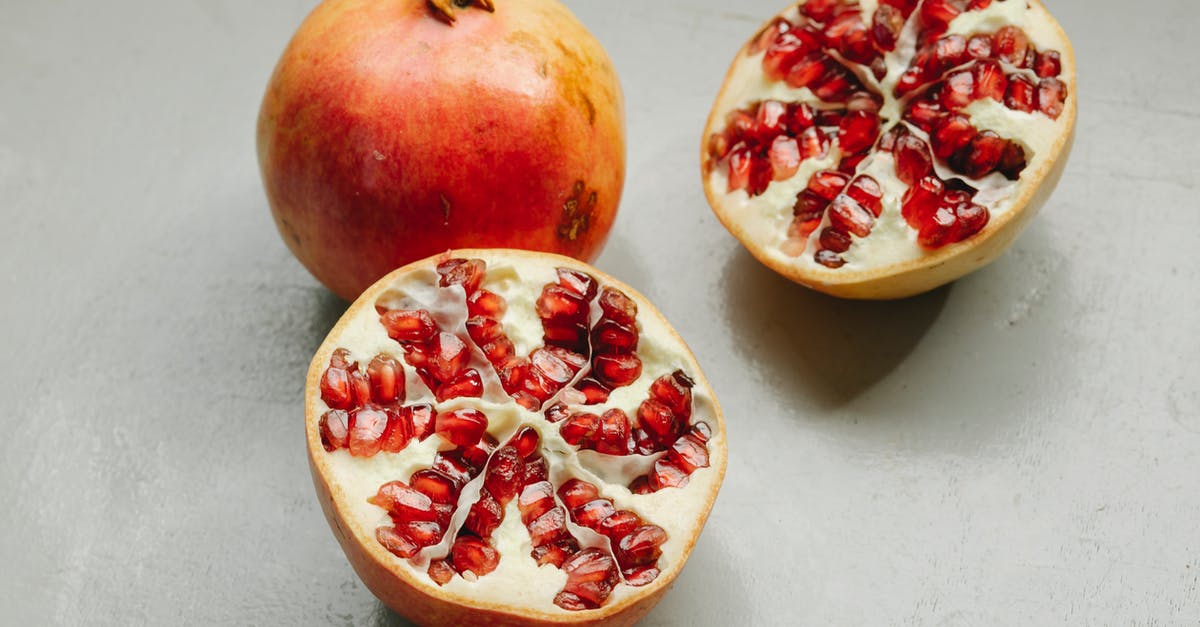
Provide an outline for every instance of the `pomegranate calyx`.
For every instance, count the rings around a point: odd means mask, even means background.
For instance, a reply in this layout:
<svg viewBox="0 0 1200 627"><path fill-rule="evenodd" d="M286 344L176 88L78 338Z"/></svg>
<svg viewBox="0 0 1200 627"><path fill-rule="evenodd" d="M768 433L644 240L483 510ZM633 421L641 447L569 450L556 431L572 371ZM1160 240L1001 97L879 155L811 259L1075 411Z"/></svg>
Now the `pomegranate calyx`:
<svg viewBox="0 0 1200 627"><path fill-rule="evenodd" d="M427 0L427 2L436 17L441 20L451 25L456 21L455 9L465 9L474 4L478 4L483 9L489 12L494 12L495 8L492 0Z"/></svg>

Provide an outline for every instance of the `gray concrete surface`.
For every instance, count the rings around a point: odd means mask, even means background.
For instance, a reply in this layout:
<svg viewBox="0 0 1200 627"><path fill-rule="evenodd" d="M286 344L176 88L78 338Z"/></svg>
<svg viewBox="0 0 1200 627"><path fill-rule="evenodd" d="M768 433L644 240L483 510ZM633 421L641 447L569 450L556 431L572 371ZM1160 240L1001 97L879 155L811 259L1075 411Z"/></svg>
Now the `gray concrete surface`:
<svg viewBox="0 0 1200 627"><path fill-rule="evenodd" d="M621 215L599 265L652 297L693 346L728 411L731 458L725 488L689 567L644 625L1118 624L1194 625L1200 622L1200 230L1198 206L1200 70L1193 60L1200 6L1184 0L1145 2L1049 0L1078 48L1081 104L1075 153L1054 198L1013 250L992 266L950 287L911 300L877 304L834 301L787 283L755 263L713 218L697 185L697 135L733 50L782 2L570 0L569 4L612 52L629 102L629 174ZM8 1L0 12L0 336L0 624L404 624L357 583L317 508L304 456L301 393L308 358L344 307L291 259L271 224L254 162L253 125L262 88L279 52L313 0Z"/></svg>

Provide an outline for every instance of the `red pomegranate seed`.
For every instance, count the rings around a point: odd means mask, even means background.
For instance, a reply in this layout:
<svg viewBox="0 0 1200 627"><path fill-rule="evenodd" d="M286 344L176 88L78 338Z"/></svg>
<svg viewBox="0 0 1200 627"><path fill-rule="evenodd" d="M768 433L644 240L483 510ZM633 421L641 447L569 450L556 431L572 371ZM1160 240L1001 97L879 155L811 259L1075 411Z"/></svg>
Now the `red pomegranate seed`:
<svg viewBox="0 0 1200 627"><path fill-rule="evenodd" d="M566 526L566 516L562 508L556 507L547 511L537 518L530 522L527 528L530 535L531 544L536 547L553 543L568 539L570 535Z"/></svg>
<svg viewBox="0 0 1200 627"><path fill-rule="evenodd" d="M648 399L639 406L637 415L639 424L650 436L653 440L664 445L669 445L678 437L681 426L676 414L665 404L653 399Z"/></svg>
<svg viewBox="0 0 1200 627"><path fill-rule="evenodd" d="M861 205L866 208L876 217L880 216L882 212L882 190L877 180L867 175L855 177L847 188L845 193Z"/></svg>
<svg viewBox="0 0 1200 627"><path fill-rule="evenodd" d="M811 228L807 228L806 233L811 231L819 222L829 201L819 196L810 190L806 189L801 191L798 195L793 211L796 218L796 223L807 226L811 222Z"/></svg>
<svg viewBox="0 0 1200 627"><path fill-rule="evenodd" d="M931 135L930 140L934 156L945 161L955 153L967 146L976 136L977 132L967 117L958 114L948 116L938 121Z"/></svg>
<svg viewBox="0 0 1200 627"><path fill-rule="evenodd" d="M765 100L759 103L756 113L754 132L760 143L767 143L773 138L786 130L785 121L786 107L782 102L775 100Z"/></svg>
<svg viewBox="0 0 1200 627"><path fill-rule="evenodd" d="M485 488L480 490L479 498L471 507L463 524L465 529L485 539L490 537L503 519L503 505Z"/></svg>
<svg viewBox="0 0 1200 627"><path fill-rule="evenodd" d="M677 370L669 375L664 375L653 382L650 388L650 396L666 405L671 411L684 420L689 419L691 414L692 398L691 389L696 383L681 370Z"/></svg>
<svg viewBox="0 0 1200 627"><path fill-rule="evenodd" d="M691 434L687 434L677 440L668 451L667 457L686 472L691 473L700 468L709 467L709 456L705 443Z"/></svg>
<svg viewBox="0 0 1200 627"><path fill-rule="evenodd" d="M459 452L463 461L468 464L475 473L482 471L486 465L492 452L493 452L499 443L491 435L485 432L479 442L472 446L465 446L461 448Z"/></svg>
<svg viewBox="0 0 1200 627"><path fill-rule="evenodd" d="M905 113L905 119L922 130L929 132L938 119L944 116L944 111L941 106L940 102L929 100L918 100L911 103Z"/></svg>
<svg viewBox="0 0 1200 627"><path fill-rule="evenodd" d="M351 386L350 377L350 368L357 368L356 364L352 366L348 362L349 352L345 349L335 349L331 357L330 365L323 374L320 383L321 399L332 409L352 409L354 402L354 393Z"/></svg>
<svg viewBox="0 0 1200 627"><path fill-rule="evenodd" d="M597 355L593 360L594 375L597 379L611 388L623 387L632 383L640 376L642 368L641 359L635 354L628 354L624 355Z"/></svg>
<svg viewBox="0 0 1200 627"><path fill-rule="evenodd" d="M610 391L608 387L592 378L585 378L577 384L576 389L584 393L585 399L582 404L589 405L599 404L607 401Z"/></svg>
<svg viewBox="0 0 1200 627"><path fill-rule="evenodd" d="M578 295L583 297L585 301L589 301L593 299L597 293L598 285L595 278L584 272L567 268L557 268L556 271L559 285Z"/></svg>
<svg viewBox="0 0 1200 627"><path fill-rule="evenodd" d="M739 142L731 151L726 162L728 183L727 184L727 192L731 193L739 189L743 190L749 187L751 163L752 158L749 148Z"/></svg>
<svg viewBox="0 0 1200 627"><path fill-rule="evenodd" d="M831 222L835 227L862 237L869 235L874 223L874 215L848 195L843 193L836 197L829 206L828 214Z"/></svg>
<svg viewBox="0 0 1200 627"><path fill-rule="evenodd" d="M839 4L839 0L810 0L799 7L802 13L817 22L824 22L829 20L833 15Z"/></svg>
<svg viewBox="0 0 1200 627"><path fill-rule="evenodd" d="M548 477L548 465L545 458L539 456L531 461L527 460L525 464L525 471L522 480L522 484L526 485L528 484L546 480Z"/></svg>
<svg viewBox="0 0 1200 627"><path fill-rule="evenodd" d="M593 441L600 425L600 417L590 413L577 413L571 415L561 423L560 434L568 444L576 446Z"/></svg>
<svg viewBox="0 0 1200 627"><path fill-rule="evenodd" d="M794 175L798 171L801 160L799 145L795 138L784 135L778 135L772 142L768 156L772 171L772 179L776 181L785 180Z"/></svg>
<svg viewBox="0 0 1200 627"><path fill-rule="evenodd" d="M477 290L467 298L467 309L469 317L481 316L485 318L493 319L497 320L502 317L506 309L506 304L503 298L493 292L486 290Z"/></svg>
<svg viewBox="0 0 1200 627"><path fill-rule="evenodd" d="M752 39L748 49L749 54L753 55L763 51L781 34L788 31L792 28L792 24L783 18L777 18L757 33Z"/></svg>
<svg viewBox="0 0 1200 627"><path fill-rule="evenodd" d="M635 587L647 585L655 580L662 573L657 567L649 566L626 569L622 574L626 584Z"/></svg>
<svg viewBox="0 0 1200 627"><path fill-rule="evenodd" d="M1039 53L1033 66L1036 73L1040 78L1048 78L1058 76L1061 72L1061 55L1056 51L1050 50Z"/></svg>
<svg viewBox="0 0 1200 627"><path fill-rule="evenodd" d="M767 48L762 63L764 73L767 78L774 81L783 80L795 64L803 59L812 52L818 51L821 47L818 34L810 28L791 29L778 35Z"/></svg>
<svg viewBox="0 0 1200 627"><path fill-rule="evenodd" d="M596 548L589 548L578 552L564 562L561 568L567 573L568 579L564 589L555 598L554 603L565 609L592 609L600 607L608 597L620 579L613 558L604 551Z"/></svg>
<svg viewBox="0 0 1200 627"><path fill-rule="evenodd" d="M349 419L346 410L334 409L326 412L322 416L319 422L319 430L322 443L325 450L330 452L348 446Z"/></svg>
<svg viewBox="0 0 1200 627"><path fill-rule="evenodd" d="M482 397L484 389L481 378L477 370L469 369L438 387L435 393L436 399L440 402L451 399L467 397L476 398Z"/></svg>
<svg viewBox="0 0 1200 627"><path fill-rule="evenodd" d="M616 513L616 509L610 501L606 499L595 499L573 509L571 515L573 521L578 524L593 530L598 529L601 523L610 516Z"/></svg>
<svg viewBox="0 0 1200 627"><path fill-rule="evenodd" d="M463 341L453 334L444 332L439 334L433 344L434 351L429 364L432 373L439 381L446 381L453 378L468 366L470 355L469 350Z"/></svg>
<svg viewBox="0 0 1200 627"><path fill-rule="evenodd" d="M939 74L947 69L959 65L967 59L967 41L962 35L951 35L937 40L932 47L934 71L926 74Z"/></svg>
<svg viewBox="0 0 1200 627"><path fill-rule="evenodd" d="M945 190L943 182L935 176L926 176L920 180L907 191L902 201L902 214L908 224L914 228L919 228L937 208Z"/></svg>
<svg viewBox="0 0 1200 627"><path fill-rule="evenodd" d="M961 241L966 239L982 230L989 220L990 215L987 209L977 204L968 201L957 204L955 210L957 226L950 236L953 241Z"/></svg>
<svg viewBox="0 0 1200 627"><path fill-rule="evenodd" d="M637 350L638 335L635 329L612 320L601 320L592 330L592 344L597 352L615 352L622 353Z"/></svg>
<svg viewBox="0 0 1200 627"><path fill-rule="evenodd" d="M378 354L369 364L367 370L370 386L370 396L375 403L386 404L401 402L405 399L405 380L403 368L399 361L387 354Z"/></svg>
<svg viewBox="0 0 1200 627"><path fill-rule="evenodd" d="M428 521L436 520L437 516L433 508L433 501L423 493L417 491L400 481L391 481L380 487L377 494L366 499L372 504L380 507L387 511L394 519L400 522L407 522L423 520Z"/></svg>
<svg viewBox="0 0 1200 627"><path fill-rule="evenodd" d="M560 485L557 495L567 507L572 510L588 502L599 498L599 494L596 486L587 482L577 479L570 479Z"/></svg>
<svg viewBox="0 0 1200 627"><path fill-rule="evenodd" d="M967 11L974 10L980 10L986 8L990 5L992 0L971 0L967 7Z"/></svg>
<svg viewBox="0 0 1200 627"><path fill-rule="evenodd" d="M1026 161L1024 149L1020 145L1010 140L1006 144L1000 160L997 166L997 171L1001 172L1005 177L1011 180L1016 180L1026 165Z"/></svg>
<svg viewBox="0 0 1200 627"><path fill-rule="evenodd" d="M381 449L381 439L388 423L388 417L386 412L377 406L365 406L351 411L349 416L348 447L351 455L359 457L369 457L378 453Z"/></svg>
<svg viewBox="0 0 1200 627"><path fill-rule="evenodd" d="M702 442L708 442L711 437L711 429L707 423L701 422L694 424L690 433Z"/></svg>
<svg viewBox="0 0 1200 627"><path fill-rule="evenodd" d="M452 285L461 285L468 295L473 294L479 287L483 279L486 268L486 264L480 259L451 259L437 265L437 272L441 275L440 286L445 287Z"/></svg>
<svg viewBox="0 0 1200 627"><path fill-rule="evenodd" d="M406 559L415 556L421 547L409 539L402 535L393 527L381 526L376 529L376 540L387 550L398 557Z"/></svg>
<svg viewBox="0 0 1200 627"><path fill-rule="evenodd" d="M830 61L825 54L818 52L802 58L791 64L784 79L789 86L797 89L814 85L825 76L830 66Z"/></svg>
<svg viewBox="0 0 1200 627"><path fill-rule="evenodd" d="M569 538L558 542L535 547L531 552L531 556L538 565L552 564L557 567L561 568L563 564L572 555L579 551L579 546L577 541L573 538ZM581 606L577 609L586 609Z"/></svg>
<svg viewBox="0 0 1200 627"><path fill-rule="evenodd" d="M997 30L993 37L993 50L996 58L1019 67L1023 66L1029 46L1028 37L1019 27L1008 25Z"/></svg>
<svg viewBox="0 0 1200 627"><path fill-rule="evenodd" d="M896 171L898 178L906 184L911 185L934 172L928 146L924 141L914 135L906 134L897 140L895 149Z"/></svg>
<svg viewBox="0 0 1200 627"><path fill-rule="evenodd" d="M421 469L412 474L409 481L412 489L428 496L433 503L452 504L457 500L459 486L449 477L433 469Z"/></svg>
<svg viewBox="0 0 1200 627"><path fill-rule="evenodd" d="M603 519L595 530L609 538L614 542L632 533L635 529L644 524L644 521L634 512L627 510L619 510Z"/></svg>
<svg viewBox="0 0 1200 627"><path fill-rule="evenodd" d="M853 10L847 10L838 14L835 19L828 24L824 31L828 46L837 49L845 59L855 63L868 64L878 53L875 49L871 36L870 31L862 19L861 13Z"/></svg>
<svg viewBox="0 0 1200 627"><path fill-rule="evenodd" d="M492 572L498 565L500 556L497 550L478 537L463 535L456 539L451 549L450 560L455 570L461 573L469 571L480 577Z"/></svg>
<svg viewBox="0 0 1200 627"><path fill-rule="evenodd" d="M819 79L814 86L810 86L814 94L820 99L827 102L844 102L854 93L863 87L854 74L838 63L830 60L826 74Z"/></svg>
<svg viewBox="0 0 1200 627"><path fill-rule="evenodd" d="M518 497L518 506L521 513L523 524L528 524L556 506L552 483L544 480L531 483L525 486Z"/></svg>
<svg viewBox="0 0 1200 627"><path fill-rule="evenodd" d="M402 343L422 343L430 340L437 334L437 326L428 311L422 310L391 310L384 313L381 317L381 322L390 338Z"/></svg>
<svg viewBox="0 0 1200 627"><path fill-rule="evenodd" d="M438 559L430 562L428 570L428 574L432 580L440 586L446 584L452 579L455 572L448 562L443 559Z"/></svg>
<svg viewBox="0 0 1200 627"><path fill-rule="evenodd" d="M1063 110L1066 96L1066 85L1057 78L1043 78L1038 85L1035 97L1036 106L1041 112L1056 120Z"/></svg>
<svg viewBox="0 0 1200 627"><path fill-rule="evenodd" d="M955 226L956 218L953 208L943 204L938 207L929 220L918 230L918 243L927 248L938 248L947 243L952 230Z"/></svg>
<svg viewBox="0 0 1200 627"><path fill-rule="evenodd" d="M944 109L952 111L966 107L974 98L975 91L974 76L970 70L961 70L952 73L947 76L941 90L941 103Z"/></svg>
<svg viewBox="0 0 1200 627"><path fill-rule="evenodd" d="M951 21L961 13L961 7L950 0L927 0L920 6L920 13L921 19L927 30L936 33L944 32Z"/></svg>
<svg viewBox="0 0 1200 627"><path fill-rule="evenodd" d="M545 286L535 306L538 317L544 321L553 321L574 322L581 319L585 319L588 314L588 306L583 297L572 291L558 285L551 284Z"/></svg>
<svg viewBox="0 0 1200 627"><path fill-rule="evenodd" d="M456 446L465 447L473 446L481 441L488 425L488 419L483 413L477 410L468 408L462 408L438 414L436 418L436 433Z"/></svg>
<svg viewBox="0 0 1200 627"><path fill-rule="evenodd" d="M386 410L387 416L386 425L380 439L380 449L385 452L398 453L406 447L411 438L411 426L401 408L390 408Z"/></svg>
<svg viewBox="0 0 1200 627"><path fill-rule="evenodd" d="M833 269L839 268L845 265L845 260L838 254L830 250L821 249L817 251L814 256L814 260L818 263L826 267Z"/></svg>
<svg viewBox="0 0 1200 627"><path fill-rule="evenodd" d="M831 227L827 227L821 231L819 240L823 248L838 253L842 253L849 249L852 242L849 234Z"/></svg>
<svg viewBox="0 0 1200 627"><path fill-rule="evenodd" d="M510 440L508 444L515 448L518 454L522 459L527 460L536 452L540 439L538 432L533 428L529 426L522 426Z"/></svg>
<svg viewBox="0 0 1200 627"><path fill-rule="evenodd" d="M894 50L897 41L906 19L899 9L888 4L880 4L875 13L873 20L872 34L875 45L879 50L886 52Z"/></svg>
<svg viewBox="0 0 1200 627"><path fill-rule="evenodd" d="M810 127L801 133L797 138L799 145L802 159L815 158L822 158L828 153L828 137L824 134L816 127Z"/></svg>
<svg viewBox="0 0 1200 627"><path fill-rule="evenodd" d="M484 481L484 486L502 506L517 495L524 472L524 462L516 448L509 444L498 449L487 464Z"/></svg>
<svg viewBox="0 0 1200 627"><path fill-rule="evenodd" d="M972 70L974 78L974 95L975 99L991 98L997 102L1003 102L1008 86L1008 80L998 62L989 59L977 62Z"/></svg>
<svg viewBox="0 0 1200 627"><path fill-rule="evenodd" d="M595 450L600 453L612 455L627 455L632 453L631 429L628 417L622 410L614 408L607 411L601 416L600 426L595 439Z"/></svg>
<svg viewBox="0 0 1200 627"><path fill-rule="evenodd" d="M797 133L814 125L815 123L815 114L811 106L806 103L789 103L787 114L787 126L792 133Z"/></svg>
<svg viewBox="0 0 1200 627"><path fill-rule="evenodd" d="M851 178L847 175L833 170L823 170L813 174L808 183L807 189L813 192L826 203L833 200L846 186ZM821 210L823 211L825 205L822 203Z"/></svg>
<svg viewBox="0 0 1200 627"><path fill-rule="evenodd" d="M422 441L434 433L435 429L436 414L431 405L423 404L402 408L401 415L409 424L409 432L412 438Z"/></svg>
<svg viewBox="0 0 1200 627"><path fill-rule="evenodd" d="M434 545L440 542L444 533L444 529L436 522L432 521L411 521L395 528L399 534L407 538L413 543L419 547L425 547Z"/></svg>
<svg viewBox="0 0 1200 627"><path fill-rule="evenodd" d="M636 325L637 304L623 293L615 288L605 287L601 292L599 303L604 317L632 327Z"/></svg>
<svg viewBox="0 0 1200 627"><path fill-rule="evenodd" d="M980 178L994 171L999 163L1007 142L1001 138L993 131L983 131L978 134L967 147L955 154L950 161L951 167L972 178Z"/></svg>
<svg viewBox="0 0 1200 627"><path fill-rule="evenodd" d="M987 35L982 34L976 35L969 38L966 45L966 54L969 58L978 59L988 59L992 57L992 38Z"/></svg>
<svg viewBox="0 0 1200 627"><path fill-rule="evenodd" d="M862 111L848 113L842 120L839 127L838 142L843 151L847 153L855 153L868 148L875 143L879 130L879 117L873 113Z"/></svg>
<svg viewBox="0 0 1200 627"><path fill-rule="evenodd" d="M458 486L466 485L475 475L477 471L463 460L460 451L448 451L439 453L435 458L433 469L452 480Z"/></svg>
<svg viewBox="0 0 1200 627"><path fill-rule="evenodd" d="M616 559L622 568L628 568L653 564L662 555L661 546L667 539L667 534L662 528L655 525L643 525L619 540L614 548Z"/></svg>

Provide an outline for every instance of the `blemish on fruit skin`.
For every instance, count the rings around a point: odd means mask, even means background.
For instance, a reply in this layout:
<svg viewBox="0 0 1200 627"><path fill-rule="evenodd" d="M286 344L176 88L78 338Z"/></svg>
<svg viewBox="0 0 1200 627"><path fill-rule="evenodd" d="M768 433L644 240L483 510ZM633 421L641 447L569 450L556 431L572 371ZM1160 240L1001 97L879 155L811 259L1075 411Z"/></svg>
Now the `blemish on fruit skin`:
<svg viewBox="0 0 1200 627"><path fill-rule="evenodd" d="M443 225L449 225L449 217L451 208L451 204L448 198L443 194L439 194L443 217Z"/></svg>
<svg viewBox="0 0 1200 627"><path fill-rule="evenodd" d="M589 230L592 216L598 200L598 196L595 190L587 190L584 181L580 180L574 184L571 197L566 200L563 205L561 219L556 230L556 234L561 241L573 242Z"/></svg>

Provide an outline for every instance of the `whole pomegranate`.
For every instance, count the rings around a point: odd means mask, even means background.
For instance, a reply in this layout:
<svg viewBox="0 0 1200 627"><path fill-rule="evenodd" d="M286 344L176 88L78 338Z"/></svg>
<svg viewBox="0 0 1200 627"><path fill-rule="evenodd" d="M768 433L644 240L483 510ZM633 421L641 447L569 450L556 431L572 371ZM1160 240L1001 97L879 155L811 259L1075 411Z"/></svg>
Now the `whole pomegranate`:
<svg viewBox="0 0 1200 627"><path fill-rule="evenodd" d="M736 55L709 119L701 152L705 192L718 218L760 261L788 278L829 294L858 298L897 298L925 291L955 279L997 258L1014 240L1049 195L1061 175L1071 144L1076 109L1075 64L1069 39L1038 0L804 0L769 21Z"/></svg>
<svg viewBox="0 0 1200 627"><path fill-rule="evenodd" d="M330 526L360 578L386 605L422 625L630 625L650 610L681 572L714 503L726 466L726 436L720 407L691 352L653 305L626 286L583 263L562 256L514 250L456 250L397 269L366 290L347 310L315 355L308 374L305 403L308 452L316 488Z"/></svg>
<svg viewBox="0 0 1200 627"><path fill-rule="evenodd" d="M615 72L603 48L566 8L555 0L450 1L400 0L325 0L306 18L283 54L269 82L258 119L257 142L262 177L275 221L284 241L306 268L335 293L350 301L387 271L448 249L466 246L506 247L550 251L589 261L598 255L615 218L624 176L624 103Z"/></svg>

